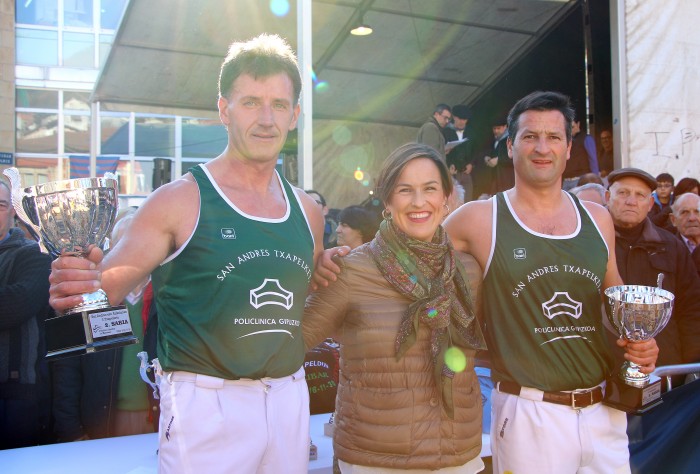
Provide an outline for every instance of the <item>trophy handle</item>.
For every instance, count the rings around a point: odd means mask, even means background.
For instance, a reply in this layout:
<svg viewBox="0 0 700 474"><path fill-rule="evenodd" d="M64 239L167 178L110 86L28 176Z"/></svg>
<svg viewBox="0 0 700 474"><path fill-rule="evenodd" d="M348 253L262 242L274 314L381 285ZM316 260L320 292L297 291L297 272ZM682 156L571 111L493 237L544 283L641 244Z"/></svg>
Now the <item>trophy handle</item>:
<svg viewBox="0 0 700 474"><path fill-rule="evenodd" d="M153 395L155 399L159 399L159 395L157 383L153 383L148 375L148 371L153 371L157 380L156 366L158 359L154 359L153 363L151 364L148 363L148 352L142 351L137 354L137 356L141 362L139 372L140 370L140 375L143 381L147 383L153 390Z"/></svg>
<svg viewBox="0 0 700 474"><path fill-rule="evenodd" d="M24 209L23 200L26 197L32 197L32 193L25 192L21 186L21 180L19 170L14 166L3 171L3 173L10 180L11 188L11 199L13 207L19 218L28 226L33 230L43 253L48 253L42 241L40 229L39 225L33 223Z"/></svg>

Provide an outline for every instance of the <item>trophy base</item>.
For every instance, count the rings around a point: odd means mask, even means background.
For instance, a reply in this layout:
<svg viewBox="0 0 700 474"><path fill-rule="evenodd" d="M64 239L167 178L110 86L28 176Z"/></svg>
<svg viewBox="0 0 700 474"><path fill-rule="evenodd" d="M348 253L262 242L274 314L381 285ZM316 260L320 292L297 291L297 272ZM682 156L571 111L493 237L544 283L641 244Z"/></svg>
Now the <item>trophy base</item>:
<svg viewBox="0 0 700 474"><path fill-rule="evenodd" d="M137 343L139 339L133 334L126 306L122 306L85 310L79 312L54 317L46 320L46 337L47 351L46 358L51 360L80 355L127 345Z"/></svg>
<svg viewBox="0 0 700 474"><path fill-rule="evenodd" d="M609 406L633 415L640 415L648 411L662 403L661 394L661 378L652 375L649 384L643 387L637 387L626 384L625 382L616 377L609 378L606 384L605 397L603 401L605 405Z"/></svg>

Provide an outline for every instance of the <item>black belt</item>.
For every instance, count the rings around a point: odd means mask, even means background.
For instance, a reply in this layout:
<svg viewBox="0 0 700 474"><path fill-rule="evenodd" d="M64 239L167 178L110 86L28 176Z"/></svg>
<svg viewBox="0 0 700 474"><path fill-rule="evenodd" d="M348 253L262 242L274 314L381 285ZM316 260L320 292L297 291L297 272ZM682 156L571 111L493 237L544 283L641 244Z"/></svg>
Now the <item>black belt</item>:
<svg viewBox="0 0 700 474"><path fill-rule="evenodd" d="M603 389L599 386L592 389L577 390L570 392L542 392L543 396L541 400L551 403L569 406L575 409L581 408L585 408L594 404L600 403L603 399ZM503 381L498 383L498 390L505 393L520 396L522 387L514 382Z"/></svg>

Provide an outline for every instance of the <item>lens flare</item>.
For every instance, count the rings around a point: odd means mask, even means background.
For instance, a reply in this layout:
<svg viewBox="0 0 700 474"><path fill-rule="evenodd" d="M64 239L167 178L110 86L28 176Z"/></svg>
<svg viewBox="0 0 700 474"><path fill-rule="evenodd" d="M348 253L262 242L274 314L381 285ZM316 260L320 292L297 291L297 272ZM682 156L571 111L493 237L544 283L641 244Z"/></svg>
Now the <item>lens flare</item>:
<svg viewBox="0 0 700 474"><path fill-rule="evenodd" d="M332 134L333 140L336 144L340 146L344 146L348 144L352 139L352 133L348 127L342 125L334 128Z"/></svg>
<svg viewBox="0 0 700 474"><path fill-rule="evenodd" d="M270 9L273 14L279 17L282 17L287 15L290 9L290 5L288 0L270 0Z"/></svg>
<svg viewBox="0 0 700 474"><path fill-rule="evenodd" d="M460 349L456 347L451 347L446 350L445 355L445 363L449 369L455 372L462 372L466 369L467 363L466 357Z"/></svg>
<svg viewBox="0 0 700 474"><path fill-rule="evenodd" d="M324 93L328 91L329 90L329 86L328 82L324 81L319 81L315 84L314 88L317 93Z"/></svg>

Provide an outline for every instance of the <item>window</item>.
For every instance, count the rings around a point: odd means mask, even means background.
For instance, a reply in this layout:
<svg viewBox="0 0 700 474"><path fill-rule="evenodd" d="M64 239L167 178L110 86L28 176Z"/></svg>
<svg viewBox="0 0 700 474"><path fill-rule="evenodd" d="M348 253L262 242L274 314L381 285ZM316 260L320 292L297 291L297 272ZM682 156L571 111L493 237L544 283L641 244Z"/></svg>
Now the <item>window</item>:
<svg viewBox="0 0 700 474"><path fill-rule="evenodd" d="M16 91L16 107L21 108L54 109L58 109L58 92L54 90L46 90L24 89L18 88Z"/></svg>
<svg viewBox="0 0 700 474"><path fill-rule="evenodd" d="M94 68L94 56L95 46L94 35L86 33L63 32L63 66L81 68Z"/></svg>
<svg viewBox="0 0 700 474"><path fill-rule="evenodd" d="M119 178L119 194L144 195L149 194L152 190L153 162L149 160L148 161L134 160L120 160L117 170Z"/></svg>
<svg viewBox="0 0 700 474"><path fill-rule="evenodd" d="M57 154L58 150L58 116L56 113L24 112L17 112L16 117L16 152Z"/></svg>
<svg viewBox="0 0 700 474"><path fill-rule="evenodd" d="M90 94L84 92L64 91L63 97L64 107L65 110L77 110L90 111L90 107L89 98Z"/></svg>
<svg viewBox="0 0 700 474"><path fill-rule="evenodd" d="M24 0L16 0L15 4L16 20L16 24L27 24L49 26L57 26L58 10L57 0L34 0L30 1Z"/></svg>
<svg viewBox="0 0 700 474"><path fill-rule="evenodd" d="M54 66L58 65L58 35L57 31L42 30L21 28L16 28L16 63L22 65L31 65Z"/></svg>
<svg viewBox="0 0 700 474"><path fill-rule="evenodd" d="M90 115L65 115L64 120L64 124L65 132L64 136L65 144L64 142L65 153L90 153Z"/></svg>
<svg viewBox="0 0 700 474"><path fill-rule="evenodd" d="M126 0L102 0L101 5L100 17L101 29L116 30L117 28L123 12L125 3Z"/></svg>
<svg viewBox="0 0 700 474"><path fill-rule="evenodd" d="M74 27L93 28L93 5L92 0L64 0L64 25L67 26ZM106 3L109 3L105 0L102 0Z"/></svg>
<svg viewBox="0 0 700 474"><path fill-rule="evenodd" d="M193 119L183 119L182 124L182 156L196 158L214 158L223 151L227 144L228 139L226 130L219 120Z"/></svg>
<svg viewBox="0 0 700 474"><path fill-rule="evenodd" d="M109 55L114 38L114 35L108 34L99 34L99 67L101 68L105 65L108 55Z"/></svg>
<svg viewBox="0 0 700 474"><path fill-rule="evenodd" d="M139 156L158 157L175 157L174 119L170 118L154 117L136 117L135 146L135 155Z"/></svg>
<svg viewBox="0 0 700 474"><path fill-rule="evenodd" d="M115 117L102 115L101 120L101 153L112 155L129 155L129 117Z"/></svg>

